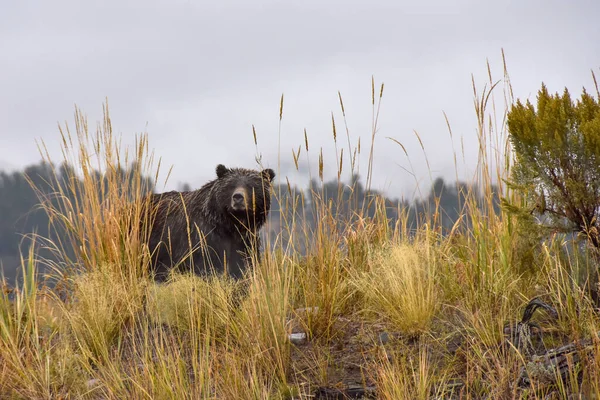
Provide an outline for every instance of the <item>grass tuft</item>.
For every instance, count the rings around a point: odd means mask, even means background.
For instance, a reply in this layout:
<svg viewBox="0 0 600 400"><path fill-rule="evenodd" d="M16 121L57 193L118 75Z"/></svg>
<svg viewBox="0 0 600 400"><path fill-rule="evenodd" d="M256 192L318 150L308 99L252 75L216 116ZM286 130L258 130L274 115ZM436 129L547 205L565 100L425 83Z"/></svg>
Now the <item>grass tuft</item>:
<svg viewBox="0 0 600 400"><path fill-rule="evenodd" d="M375 313L380 319L389 323L394 328L409 336L417 336L428 331L441 305L443 298L443 291L436 283L436 265L435 260L428 246L415 244L410 245L404 243L391 246L379 252L375 257L371 271L359 274L353 283L364 299L364 310Z"/></svg>

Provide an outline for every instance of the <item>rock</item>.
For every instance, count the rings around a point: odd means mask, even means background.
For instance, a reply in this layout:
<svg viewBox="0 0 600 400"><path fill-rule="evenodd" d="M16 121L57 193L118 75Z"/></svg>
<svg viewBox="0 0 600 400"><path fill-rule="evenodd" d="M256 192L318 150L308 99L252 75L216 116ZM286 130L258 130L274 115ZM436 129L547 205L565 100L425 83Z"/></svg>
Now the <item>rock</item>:
<svg viewBox="0 0 600 400"><path fill-rule="evenodd" d="M311 307L299 308L294 311L298 314L306 314L311 313L315 314L319 312L319 307L317 306L313 307Z"/></svg>
<svg viewBox="0 0 600 400"><path fill-rule="evenodd" d="M307 337L306 333L290 333L289 338L290 342L295 345L300 345L306 343L307 339Z"/></svg>
<svg viewBox="0 0 600 400"><path fill-rule="evenodd" d="M379 344L384 345L390 342L391 341L396 340L402 337L402 334L398 332L392 332L392 333L383 331L385 332L380 333L379 336Z"/></svg>
<svg viewBox="0 0 600 400"><path fill-rule="evenodd" d="M91 379L86 382L86 388L88 389L92 389L100 385L100 380L95 378L93 379Z"/></svg>
<svg viewBox="0 0 600 400"><path fill-rule="evenodd" d="M382 332L381 334L380 332L379 339L381 345L388 343L390 339L390 336L388 332Z"/></svg>

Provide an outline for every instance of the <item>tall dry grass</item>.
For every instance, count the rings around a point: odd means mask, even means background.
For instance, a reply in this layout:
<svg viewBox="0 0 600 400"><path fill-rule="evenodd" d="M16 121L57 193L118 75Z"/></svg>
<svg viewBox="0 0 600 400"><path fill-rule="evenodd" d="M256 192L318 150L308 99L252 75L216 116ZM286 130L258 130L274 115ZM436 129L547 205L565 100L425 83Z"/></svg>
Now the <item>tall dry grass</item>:
<svg viewBox="0 0 600 400"><path fill-rule="evenodd" d="M382 249L373 256L373 265L369 271L354 271L355 275L350 278L356 290L361 296L363 300L362 310L386 322L395 329L409 336L419 335L428 331L441 305L444 296L437 281L437 275L436 261L431 251L431 247L425 243L412 244L402 243L393 243L388 248Z"/></svg>
<svg viewBox="0 0 600 400"><path fill-rule="evenodd" d="M545 296L558 311L559 321L535 317L546 328L545 343L548 347L594 334L599 323L584 285L591 261L576 247L567 247L564 238L550 238L540 247L544 250L523 269L522 241L513 217L497 207L500 194L517 203L522 200L504 183L513 162L506 129L506 113L514 99L505 64L502 79L494 81L489 64L483 91L473 84L479 156L469 193L463 193L459 220L445 236L440 228L442 211L438 200L416 227L408 227L408 210L400 210L396 225L390 225L385 203L370 192L383 86L371 81L372 118L364 199L352 195L341 201L344 185L340 184L335 202L322 188L311 188L310 196L295 193L280 171L275 195L288 210L279 214L280 233L267 243L263 260L255 260L246 282L233 282L224 277L206 279L179 275L167 284L157 285L148 280L147 268L151 250L142 245L145 232L140 232L149 175L157 182L161 166L151 153L147 135L139 135L132 151L123 148L114 133L106 104L103 121L92 131L85 116L77 109L74 128L61 126L62 157L75 169L69 170L56 165L51 195L38 190L41 205L60 235L35 239L59 256L54 262L56 287L43 286L36 274L39 261L33 245L22 262L24 281L15 291L5 290L0 298L0 398L194 398L258 399L273 398L309 398L317 385L334 385L354 368L360 370L360 378L375 382L379 398L397 399L430 398L544 398L548 393L598 395L598 352L595 346L580 383L577 379L553 389L537 386L523 390L513 384L526 361L524 353L506 343L506 323L518 320L522 308L532 296ZM344 171L359 172L360 139L353 143L342 96L338 92L343 129L332 113L332 132L339 183ZM308 133L293 157L296 166L302 154L312 163ZM293 329L307 333L307 345L291 345L289 335ZM323 183L324 151L319 148L317 177ZM43 142L39 148L45 161L55 166ZM307 224L309 204L313 210L314 226ZM400 141L393 138L405 157L409 155ZM278 119L282 122L284 105L282 95ZM458 174L458 160L466 156L453 152ZM448 123L450 139L456 140Z"/></svg>

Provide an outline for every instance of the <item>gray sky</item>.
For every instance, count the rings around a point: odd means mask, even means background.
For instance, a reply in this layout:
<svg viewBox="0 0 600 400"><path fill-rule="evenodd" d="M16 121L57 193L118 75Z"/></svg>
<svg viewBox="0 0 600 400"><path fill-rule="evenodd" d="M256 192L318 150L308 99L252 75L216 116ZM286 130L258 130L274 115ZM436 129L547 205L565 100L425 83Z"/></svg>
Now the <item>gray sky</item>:
<svg viewBox="0 0 600 400"><path fill-rule="evenodd" d="M59 158L58 122L73 121L74 103L84 110L93 124L101 118L103 98L108 97L114 128L128 144L136 132L148 131L151 145L167 165L174 165L169 189L184 181L195 187L214 177L216 163L253 167L256 154L251 127L255 124L264 165L277 168L279 102L282 92L286 96L281 136L281 167L292 182L304 183L306 175L293 173L292 149L304 143L303 128L308 129L311 168L316 175L319 147L324 149L326 178L335 176L335 153L331 130L331 111L337 119L339 147L348 150L336 91L343 95L352 143L362 139L361 175L365 176L371 131L371 75L377 84L386 83L376 141L373 186L394 196L410 195L416 179L402 169L411 167L401 148L385 137L393 137L405 145L418 178L426 188L429 174L414 129L421 135L433 176L442 175L452 181L455 173L452 146L442 111L448 115L459 153L463 136L468 168L459 171L462 176L475 167L477 144L471 73L480 90L487 81L486 59L490 60L494 79L502 78L501 47L505 52L516 98L533 98L543 80L551 91L560 91L566 86L577 95L583 86L592 89L591 68L600 76L600 1L524 0L487 2L477 1L324 0L280 1L166 1L18 1L0 0L0 167L21 167L39 160L34 139L43 138Z"/></svg>

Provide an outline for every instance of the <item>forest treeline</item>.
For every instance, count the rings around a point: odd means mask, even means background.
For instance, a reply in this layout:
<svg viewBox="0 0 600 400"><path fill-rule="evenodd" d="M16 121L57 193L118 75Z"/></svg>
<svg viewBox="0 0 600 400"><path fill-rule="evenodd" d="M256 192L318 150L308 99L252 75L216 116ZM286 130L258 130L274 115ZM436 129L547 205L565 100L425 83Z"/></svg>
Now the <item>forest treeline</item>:
<svg viewBox="0 0 600 400"><path fill-rule="evenodd" d="M342 227L348 219L354 218L360 209L362 216L375 217L377 210L375 198L380 199L379 205L385 205L385 215L392 227L401 220L408 230L416 228L418 222L432 216L437 206L437 218L443 233L447 233L457 221L468 193L475 188L465 182L448 183L438 177L429 189L427 196L412 201L388 198L378 191L367 191L359 176L354 176L350 182L341 182L335 179L324 183L314 179L303 189L285 184L273 187L272 206L266 236L273 245L276 237L285 238L278 243L298 242L294 245L296 250L303 251L302 232L316 226L317 208L327 205ZM60 242L60 229L50 225L49 217L39 206L38 194L51 197L57 196L50 182L57 182L66 185L75 175L71 166L63 164L55 168L45 163L41 162L27 167L23 171L0 172L0 266L7 282L12 285L20 268L21 254L27 254L31 241L32 234L49 239L56 243ZM43 260L53 260L53 255L49 245L42 240L36 240L36 255ZM303 227L295 233L301 233L289 241L290 221L294 221L296 227ZM145 177L143 186L148 192L156 190L151 178ZM115 172L123 175L123 179L127 180L135 174L133 168ZM102 182L103 176L99 171L93 171L97 176L97 182ZM189 184L182 184L179 190L192 190ZM39 266L42 273L46 270L45 262L40 262ZM479 194L476 198L481 206L484 200ZM494 208L499 209L499 200L494 202ZM38 190L37 194L31 187L31 182Z"/></svg>

